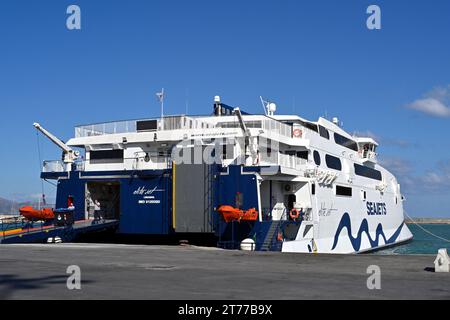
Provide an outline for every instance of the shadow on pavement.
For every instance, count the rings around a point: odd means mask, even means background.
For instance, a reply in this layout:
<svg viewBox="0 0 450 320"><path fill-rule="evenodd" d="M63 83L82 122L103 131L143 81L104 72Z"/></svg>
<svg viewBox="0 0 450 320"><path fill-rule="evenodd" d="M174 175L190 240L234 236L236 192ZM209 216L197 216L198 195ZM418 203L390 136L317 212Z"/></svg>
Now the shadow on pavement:
<svg viewBox="0 0 450 320"><path fill-rule="evenodd" d="M69 275L59 275L43 277L35 278L25 278L14 275L8 274L0 274L0 300L5 300L10 298L15 291L24 290L30 291L28 290L44 289L46 288L51 289L51 288L55 289L55 285L60 286L60 288L67 290L66 287L66 283ZM84 284L94 282L85 280L80 283ZM34 298L39 299L39 295Z"/></svg>

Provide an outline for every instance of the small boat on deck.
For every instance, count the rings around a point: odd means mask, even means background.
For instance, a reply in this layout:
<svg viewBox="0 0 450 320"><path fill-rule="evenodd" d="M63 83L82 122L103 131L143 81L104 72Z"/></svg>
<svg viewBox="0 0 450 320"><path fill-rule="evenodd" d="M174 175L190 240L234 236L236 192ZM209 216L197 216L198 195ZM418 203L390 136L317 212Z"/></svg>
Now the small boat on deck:
<svg viewBox="0 0 450 320"><path fill-rule="evenodd" d="M29 220L50 220L54 219L54 213L52 208L48 208L36 209L31 206L26 206L19 209L20 214L24 217Z"/></svg>
<svg viewBox="0 0 450 320"><path fill-rule="evenodd" d="M256 221L258 218L258 211L254 208L249 209L247 210L243 210L227 205L223 205L218 208L218 213L222 216L225 222L239 221Z"/></svg>

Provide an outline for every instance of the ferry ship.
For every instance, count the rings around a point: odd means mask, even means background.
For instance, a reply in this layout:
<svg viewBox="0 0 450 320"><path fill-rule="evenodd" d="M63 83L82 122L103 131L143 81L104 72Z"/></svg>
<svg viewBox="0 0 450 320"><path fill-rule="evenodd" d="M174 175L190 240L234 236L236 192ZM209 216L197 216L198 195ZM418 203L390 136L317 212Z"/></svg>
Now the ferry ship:
<svg viewBox="0 0 450 320"><path fill-rule="evenodd" d="M336 117L331 121L321 117L316 121L309 121L295 115L276 115L276 104L262 100L265 113L249 114L221 102L220 97L215 96L212 113L204 116L162 116L157 118L92 124L75 127L75 136L65 143L36 123L36 127L63 150L63 160L44 161L41 179L57 181L56 208L65 208L70 198L74 221L92 219L100 210L102 218L118 221L117 234L147 235L206 234L215 236L218 247L243 250L343 254L367 252L402 243L412 239L412 235L404 221L403 206L404 199L396 177L377 162L377 142L368 137L357 137L345 132Z"/></svg>

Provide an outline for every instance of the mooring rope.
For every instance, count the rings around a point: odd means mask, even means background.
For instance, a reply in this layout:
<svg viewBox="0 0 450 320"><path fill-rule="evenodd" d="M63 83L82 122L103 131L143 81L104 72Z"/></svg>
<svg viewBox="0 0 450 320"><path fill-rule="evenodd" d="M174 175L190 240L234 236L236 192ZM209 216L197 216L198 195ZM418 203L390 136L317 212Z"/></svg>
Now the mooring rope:
<svg viewBox="0 0 450 320"><path fill-rule="evenodd" d="M411 222L428 234L446 242L449 242L450 244L450 240L449 240L437 235L421 226L420 224L415 221L414 220L411 216L408 215L406 211L404 211L404 214L409 218Z"/></svg>

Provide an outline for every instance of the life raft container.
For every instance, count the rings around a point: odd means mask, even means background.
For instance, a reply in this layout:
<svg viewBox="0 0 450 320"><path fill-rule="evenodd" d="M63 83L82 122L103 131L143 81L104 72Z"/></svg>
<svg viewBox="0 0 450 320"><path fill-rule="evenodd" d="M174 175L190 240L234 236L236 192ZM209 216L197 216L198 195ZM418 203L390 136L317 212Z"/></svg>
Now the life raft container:
<svg viewBox="0 0 450 320"><path fill-rule="evenodd" d="M54 219L54 214L53 209L50 208L36 209L31 206L25 206L21 208L20 207L19 211L22 216L29 220L49 220Z"/></svg>
<svg viewBox="0 0 450 320"><path fill-rule="evenodd" d="M240 221L256 221L258 218L258 211L254 208L249 209L247 210L243 210L227 205L222 205L217 210L219 213L223 218L225 222Z"/></svg>

